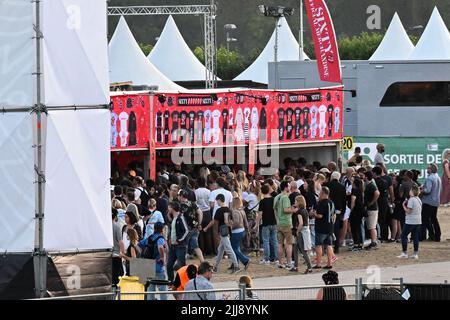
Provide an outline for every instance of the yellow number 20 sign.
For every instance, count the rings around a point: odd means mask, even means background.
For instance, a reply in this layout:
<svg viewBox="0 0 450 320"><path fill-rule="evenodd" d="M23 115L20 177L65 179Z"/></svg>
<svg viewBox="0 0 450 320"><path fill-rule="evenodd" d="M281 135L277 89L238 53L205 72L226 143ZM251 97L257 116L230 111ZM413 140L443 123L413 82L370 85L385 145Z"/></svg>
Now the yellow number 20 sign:
<svg viewBox="0 0 450 320"><path fill-rule="evenodd" d="M341 150L344 151L349 151L353 149L354 144L353 137L344 137L341 141Z"/></svg>

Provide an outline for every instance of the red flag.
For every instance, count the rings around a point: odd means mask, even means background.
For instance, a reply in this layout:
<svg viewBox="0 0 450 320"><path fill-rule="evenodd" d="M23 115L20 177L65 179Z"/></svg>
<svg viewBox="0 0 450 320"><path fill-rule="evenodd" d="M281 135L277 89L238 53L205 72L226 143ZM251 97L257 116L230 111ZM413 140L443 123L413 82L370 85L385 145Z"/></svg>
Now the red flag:
<svg viewBox="0 0 450 320"><path fill-rule="evenodd" d="M305 2L312 33L313 41L314 39L316 57L321 80L327 82L338 83L342 83L342 76L341 67L337 43L334 28L330 14L326 4L324 0L306 0Z"/></svg>

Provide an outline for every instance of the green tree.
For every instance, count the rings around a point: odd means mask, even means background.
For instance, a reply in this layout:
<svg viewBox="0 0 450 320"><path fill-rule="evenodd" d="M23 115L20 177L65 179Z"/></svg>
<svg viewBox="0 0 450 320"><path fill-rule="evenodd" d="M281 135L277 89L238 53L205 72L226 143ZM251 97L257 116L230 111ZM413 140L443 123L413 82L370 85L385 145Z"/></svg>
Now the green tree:
<svg viewBox="0 0 450 320"><path fill-rule="evenodd" d="M378 47L383 39L383 35L378 33L368 34L370 33L364 32L359 35L351 37L346 36L339 39L338 42L340 57L343 60L368 60L372 55Z"/></svg>
<svg viewBox="0 0 450 320"><path fill-rule="evenodd" d="M153 46L149 44L141 43L139 43L139 45L144 54L147 56L149 55L153 48Z"/></svg>
<svg viewBox="0 0 450 320"><path fill-rule="evenodd" d="M226 80L230 80L234 78L238 75L244 70L246 65L244 57L240 53L236 51L229 51L224 47L222 46L217 49L217 74L221 79ZM204 52L203 47L197 47L194 51L194 53L199 60L204 64Z"/></svg>

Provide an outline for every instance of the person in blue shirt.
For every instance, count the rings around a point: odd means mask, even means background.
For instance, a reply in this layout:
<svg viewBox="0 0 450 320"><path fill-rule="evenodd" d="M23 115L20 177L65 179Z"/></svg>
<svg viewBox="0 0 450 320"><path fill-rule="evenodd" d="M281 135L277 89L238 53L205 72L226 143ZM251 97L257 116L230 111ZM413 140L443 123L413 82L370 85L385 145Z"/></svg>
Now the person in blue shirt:
<svg viewBox="0 0 450 320"><path fill-rule="evenodd" d="M163 234L164 227L164 223L158 222L154 224L154 233L149 237L152 241L156 241L155 246L156 246L155 263L155 276L154 280L167 280L166 269L166 251L167 243L165 238ZM158 285L158 291L168 291L167 285ZM143 239L139 244L140 248L144 248L147 244L148 239ZM156 285L150 284L148 288L148 291L152 292L156 291ZM154 294L148 294L148 300L155 300ZM161 300L167 300L167 294L161 294L160 297Z"/></svg>

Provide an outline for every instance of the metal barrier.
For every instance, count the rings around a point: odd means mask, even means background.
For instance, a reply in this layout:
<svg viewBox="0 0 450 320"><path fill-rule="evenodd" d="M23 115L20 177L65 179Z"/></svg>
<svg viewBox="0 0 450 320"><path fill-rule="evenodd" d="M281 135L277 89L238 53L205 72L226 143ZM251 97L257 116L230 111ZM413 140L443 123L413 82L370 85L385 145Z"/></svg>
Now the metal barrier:
<svg viewBox="0 0 450 320"><path fill-rule="evenodd" d="M405 299L410 300L416 301L420 300L425 301L450 300L450 287L447 283L441 284L414 284L405 284Z"/></svg>
<svg viewBox="0 0 450 320"><path fill-rule="evenodd" d="M403 288L402 290L403 283L382 283L380 284L364 284L360 287L362 290L361 300L374 300L378 301L385 300L405 300L402 298Z"/></svg>
<svg viewBox="0 0 450 320"><path fill-rule="evenodd" d="M183 291L148 291L136 293L128 292L121 292L118 296L118 300L239 300L243 294L241 289L232 288L230 289L221 289L205 290Z"/></svg>
<svg viewBox="0 0 450 320"><path fill-rule="evenodd" d="M48 301L65 300L99 300L97 301L106 300L116 300L118 292L109 292L111 293L92 294L88 294L82 295L53 297L34 299L29 299L32 300L36 300L43 301L50 300Z"/></svg>
<svg viewBox="0 0 450 320"><path fill-rule="evenodd" d="M316 300L319 292L322 291L327 299L332 300L357 300L357 288L356 284L343 284L341 285L319 286L295 287L288 287L280 288L276 287L272 288L253 288L249 291L247 288L245 297L248 299L253 299L257 298L263 300Z"/></svg>
<svg viewBox="0 0 450 320"><path fill-rule="evenodd" d="M254 288L248 289L241 285L237 288L205 290L189 291L156 291L134 292L122 292L118 289L108 293L80 295L76 296L54 297L33 300L149 300L266 300L316 300L319 292L328 300L402 300L410 298L416 300L433 300L450 299L450 285L446 284L404 284L403 278L393 279L399 282L393 283L381 283L375 284L363 283L362 277L355 280L355 284L344 284L329 286L276 287L266 288Z"/></svg>

